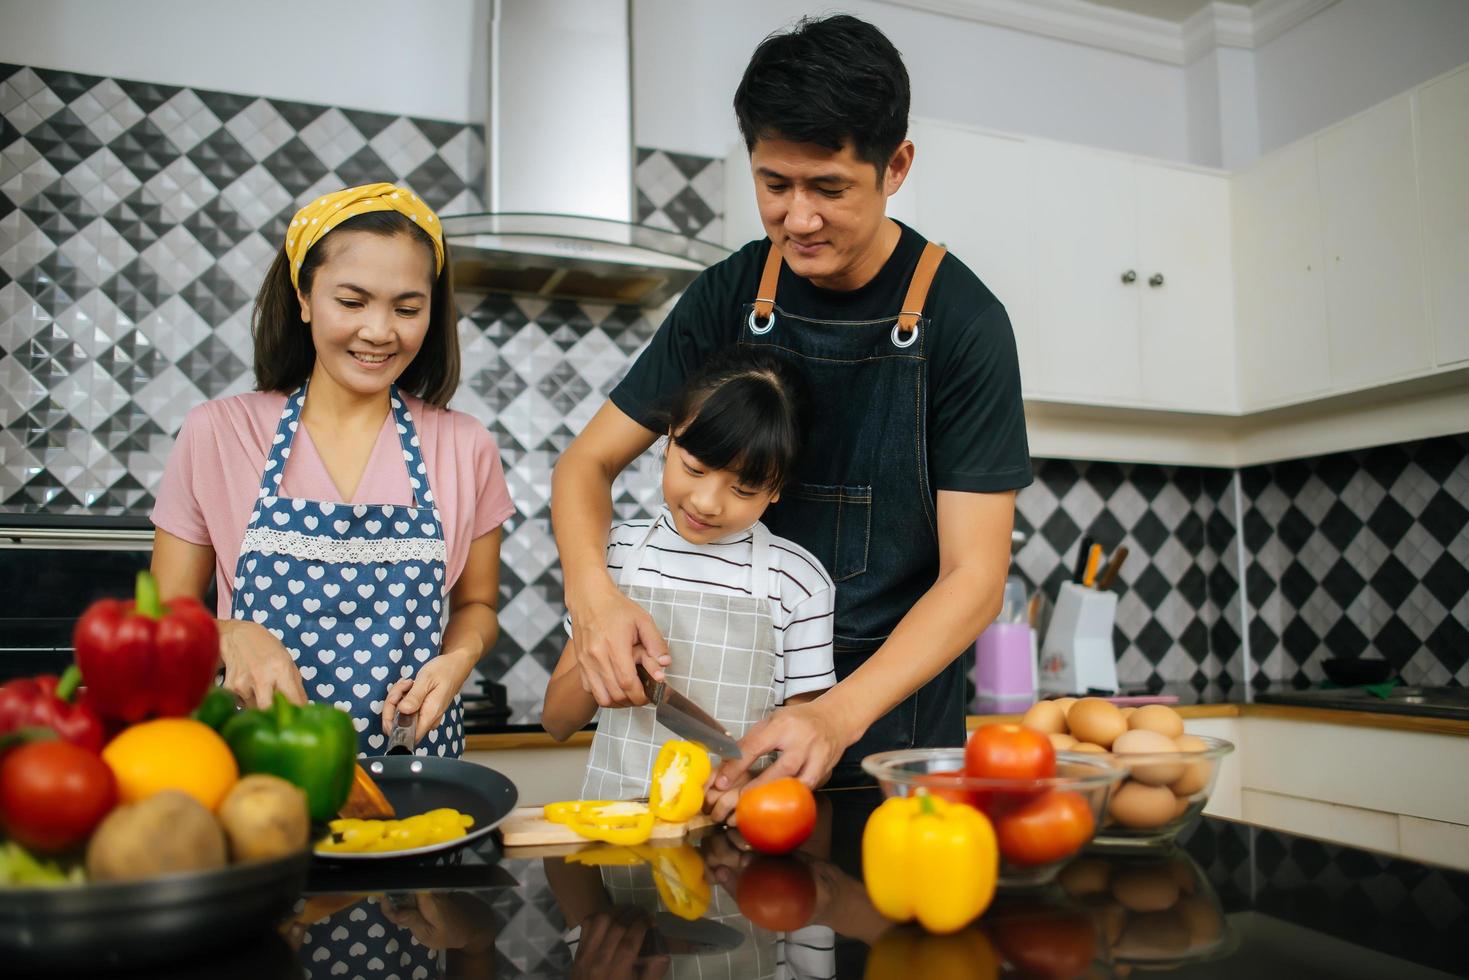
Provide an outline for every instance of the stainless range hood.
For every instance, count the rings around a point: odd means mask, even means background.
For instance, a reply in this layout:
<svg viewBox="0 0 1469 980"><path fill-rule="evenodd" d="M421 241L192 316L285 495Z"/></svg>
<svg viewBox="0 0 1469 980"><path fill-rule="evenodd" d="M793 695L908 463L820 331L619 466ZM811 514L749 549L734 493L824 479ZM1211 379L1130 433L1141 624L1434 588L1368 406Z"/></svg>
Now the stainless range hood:
<svg viewBox="0 0 1469 980"><path fill-rule="evenodd" d="M490 93L486 133L486 214L444 215L443 228L452 245L458 287L655 307L683 289L700 271L729 254L723 247L669 231L633 224L633 154L629 11L626 0L493 0L490 31Z"/></svg>

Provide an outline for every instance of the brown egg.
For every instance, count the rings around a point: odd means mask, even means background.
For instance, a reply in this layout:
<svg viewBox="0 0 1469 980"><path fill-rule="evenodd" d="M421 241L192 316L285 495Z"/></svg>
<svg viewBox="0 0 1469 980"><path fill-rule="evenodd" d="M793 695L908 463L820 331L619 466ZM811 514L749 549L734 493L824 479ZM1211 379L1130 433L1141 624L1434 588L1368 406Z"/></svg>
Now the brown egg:
<svg viewBox="0 0 1469 980"><path fill-rule="evenodd" d="M1176 801L1174 819L1182 818L1192 804L1192 798L1185 796L1177 796Z"/></svg>
<svg viewBox="0 0 1469 980"><path fill-rule="evenodd" d="M1190 942L1190 934L1182 917L1172 910L1132 915L1114 949L1117 956L1132 959L1153 959L1176 956L1187 950Z"/></svg>
<svg viewBox="0 0 1469 980"><path fill-rule="evenodd" d="M1222 934L1223 924L1221 910L1203 898L1186 896L1181 899L1175 909L1189 933L1191 948L1198 948L1209 945L1218 940Z"/></svg>
<svg viewBox="0 0 1469 980"><path fill-rule="evenodd" d="M1183 734L1183 722L1181 716L1173 709L1165 705L1153 704L1138 708L1128 719L1129 729L1155 731L1171 739Z"/></svg>
<svg viewBox="0 0 1469 980"><path fill-rule="evenodd" d="M1107 750L1101 746L1094 743L1086 742L1077 742L1068 750L1074 752L1082 752L1089 753L1106 754Z"/></svg>
<svg viewBox="0 0 1469 980"><path fill-rule="evenodd" d="M1047 734L1060 734L1066 732L1066 720L1062 709L1053 701L1042 700L1026 711L1020 722L1023 727Z"/></svg>
<svg viewBox="0 0 1469 980"><path fill-rule="evenodd" d="M1135 912L1155 912L1170 908L1179 900L1180 892L1178 885L1166 865L1125 868L1117 872L1112 879L1110 886L1112 894L1124 907Z"/></svg>
<svg viewBox="0 0 1469 980"><path fill-rule="evenodd" d="M1170 864L1170 870L1181 891L1184 895L1191 895L1195 893L1197 886L1195 866L1191 861L1181 858L1175 858Z"/></svg>
<svg viewBox="0 0 1469 980"><path fill-rule="evenodd" d="M1136 829L1148 829L1164 825L1173 819L1176 798L1166 786L1153 786L1130 779L1124 781L1114 792L1108 804L1108 813L1122 825Z"/></svg>
<svg viewBox="0 0 1469 980"><path fill-rule="evenodd" d="M1076 738L1069 734L1063 733L1049 733L1047 737L1056 751L1063 751L1071 749L1077 742Z"/></svg>
<svg viewBox="0 0 1469 980"><path fill-rule="evenodd" d="M1100 926L1100 930L1109 947L1116 944L1124 931L1127 917L1126 912L1120 905L1110 901L1091 910L1094 918Z"/></svg>
<svg viewBox="0 0 1469 980"><path fill-rule="evenodd" d="M1131 755L1158 753L1177 754L1177 748L1171 739L1151 730L1135 729L1118 736L1112 747L1113 753L1121 757L1133 777L1141 782L1156 786L1167 786L1180 778L1185 768L1182 762L1162 762L1145 765L1132 764L1125 757Z"/></svg>
<svg viewBox="0 0 1469 980"><path fill-rule="evenodd" d="M1213 769L1213 763L1208 760L1187 764L1181 776L1171 786L1175 794L1181 797L1189 797L1204 790L1208 785ZM1209 745L1196 736L1185 734L1175 738L1174 742L1178 751L1190 753L1207 751Z"/></svg>
<svg viewBox="0 0 1469 980"><path fill-rule="evenodd" d="M1054 698L1054 703L1061 708L1064 717L1069 717L1069 711L1073 705L1078 699L1071 697Z"/></svg>
<svg viewBox="0 0 1469 980"><path fill-rule="evenodd" d="M1134 706L1127 706L1120 709L1124 719L1129 719L1134 712L1138 709Z"/></svg>
<svg viewBox="0 0 1469 980"><path fill-rule="evenodd" d="M1071 732L1078 740L1110 748L1117 737L1127 731L1127 724L1116 706L1100 698L1082 698L1073 705L1067 717L1067 723Z"/></svg>
<svg viewBox="0 0 1469 980"><path fill-rule="evenodd" d="M1058 881L1068 894L1073 897L1079 897L1107 891L1111 868L1107 862L1091 858L1079 858L1064 867L1058 875Z"/></svg>

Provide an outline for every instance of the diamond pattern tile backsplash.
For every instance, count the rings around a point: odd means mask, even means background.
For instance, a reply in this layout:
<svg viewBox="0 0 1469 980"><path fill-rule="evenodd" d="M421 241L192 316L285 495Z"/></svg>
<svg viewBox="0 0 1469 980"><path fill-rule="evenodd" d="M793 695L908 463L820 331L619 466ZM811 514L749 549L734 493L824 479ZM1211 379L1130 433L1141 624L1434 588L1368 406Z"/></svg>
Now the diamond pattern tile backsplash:
<svg viewBox="0 0 1469 980"><path fill-rule="evenodd" d="M387 179L406 183L442 212L478 210L484 163L482 130L474 126L0 64L0 511L145 515L183 413L193 404L250 387L249 304L294 208L325 189ZM1358 633L1400 660L1406 677L1464 679L1466 441L1460 438L1242 471L1037 459L1035 484L1019 495L1017 525L1031 536L1016 553L1015 571L1053 596L1085 535L1132 552L1120 578L1116 641L1122 685L1136 688L1161 682L1216 687L1316 679L1325 645L1358 641L1333 619L1340 608ZM509 688L513 721L532 722L561 644L561 577L549 524L550 470L656 327L636 308L490 295L459 296L465 377L453 406L478 418L497 436L517 509L502 546L501 640L479 669ZM722 233L723 161L641 147L636 155L637 220L716 242ZM652 456L637 461L614 487L618 516L637 517L658 501L658 467ZM1236 488L1243 498L1248 602L1239 589ZM1251 658L1240 638L1242 601L1250 613Z"/></svg>

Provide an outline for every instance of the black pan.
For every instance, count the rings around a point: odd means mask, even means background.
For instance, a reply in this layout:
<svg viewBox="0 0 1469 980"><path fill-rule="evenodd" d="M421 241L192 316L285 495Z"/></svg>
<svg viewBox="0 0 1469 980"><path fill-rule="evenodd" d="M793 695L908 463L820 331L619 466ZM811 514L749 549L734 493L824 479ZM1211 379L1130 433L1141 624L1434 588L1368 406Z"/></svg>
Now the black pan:
<svg viewBox="0 0 1469 980"><path fill-rule="evenodd" d="M101 883L46 888L0 889L0 959L5 971L103 971L147 967L240 943L245 938L269 934L291 911L304 886L310 855L303 852L282 859L229 866L217 870L164 876L136 882Z"/></svg>
<svg viewBox="0 0 1469 980"><path fill-rule="evenodd" d="M363 765L401 818L448 806L472 817L475 822L466 835L450 841L402 851L358 854L316 851L317 858L332 861L352 861L415 858L460 847L484 837L515 808L518 796L515 786L506 776L490 768L462 760L430 756L394 755L363 760Z"/></svg>
<svg viewBox="0 0 1469 980"><path fill-rule="evenodd" d="M1340 686L1357 686L1377 684L1387 681L1393 673L1391 664L1383 660L1339 658L1332 658L1322 661L1323 669L1329 679Z"/></svg>

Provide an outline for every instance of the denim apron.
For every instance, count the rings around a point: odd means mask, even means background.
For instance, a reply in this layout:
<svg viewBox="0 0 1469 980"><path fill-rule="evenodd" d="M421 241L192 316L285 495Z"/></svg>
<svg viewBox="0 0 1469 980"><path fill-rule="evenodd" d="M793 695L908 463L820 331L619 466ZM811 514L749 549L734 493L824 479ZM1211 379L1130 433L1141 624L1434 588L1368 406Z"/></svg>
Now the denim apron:
<svg viewBox="0 0 1469 980"><path fill-rule="evenodd" d="M781 307L775 298L782 255L771 245L754 302L743 306L739 342L796 364L808 378L813 394L813 417L806 444L820 449L803 455L796 481L762 517L772 533L799 542L823 562L836 584L834 664L838 682L848 676L879 648L895 626L936 580L938 565L936 494L930 482L927 444L930 323L922 314L929 287L946 250L928 242L918 262L901 309L884 318L862 321L817 320ZM957 656L939 674L877 721L846 751L833 773L832 786L871 782L859 769L863 756L891 749L962 745L964 730L964 670Z"/></svg>
<svg viewBox="0 0 1469 980"><path fill-rule="evenodd" d="M297 665L309 700L330 703L351 715L357 732L359 755L380 754L386 741L378 721L386 691L400 678L410 677L438 652L446 605L446 545L410 412L394 387L389 393L395 424L414 497L413 505L350 504L285 497L278 493L306 396L305 384L286 401L263 471L257 504L245 533L235 571L231 618L258 622L279 639ZM456 698L442 720L416 749L417 754L459 757L463 740L460 700Z"/></svg>
<svg viewBox="0 0 1469 980"><path fill-rule="evenodd" d="M666 510L659 510L624 562L618 588L648 612L667 644L671 662L664 672L669 683L711 714L737 740L772 711L778 651L768 597L770 533L760 521L751 527L750 596L732 596L699 590L641 586L634 584L650 539L661 520L673 521ZM581 792L582 799L621 800L648 797L652 768L662 743L681 737L657 722L653 705L600 710Z"/></svg>

